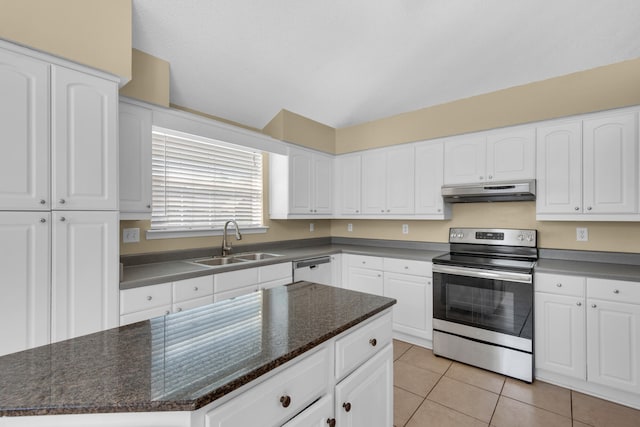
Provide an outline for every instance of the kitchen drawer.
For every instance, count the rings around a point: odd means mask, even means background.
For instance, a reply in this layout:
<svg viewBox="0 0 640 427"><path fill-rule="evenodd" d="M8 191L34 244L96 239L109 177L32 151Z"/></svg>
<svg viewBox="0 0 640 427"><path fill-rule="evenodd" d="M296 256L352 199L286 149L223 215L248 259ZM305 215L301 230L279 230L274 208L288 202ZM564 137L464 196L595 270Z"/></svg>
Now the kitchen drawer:
<svg viewBox="0 0 640 427"><path fill-rule="evenodd" d="M561 295L584 297L585 292L585 277L563 275L540 273L536 273L534 277L534 288L536 292L543 292Z"/></svg>
<svg viewBox="0 0 640 427"><path fill-rule="evenodd" d="M170 314L171 310L171 305L163 305L165 306L156 307L148 310L144 310L122 315L120 317L120 326L121 326L162 316Z"/></svg>
<svg viewBox="0 0 640 427"><path fill-rule="evenodd" d="M299 413L318 398L324 395L329 390L329 379L327 374L330 369L330 347L326 346L319 350L287 368L230 401L208 412L205 416L207 427L236 427L259 426L264 427L279 426Z"/></svg>
<svg viewBox="0 0 640 427"><path fill-rule="evenodd" d="M290 284L292 277L292 262L283 263L259 267L258 272L258 278L260 283L268 282L288 278Z"/></svg>
<svg viewBox="0 0 640 427"><path fill-rule="evenodd" d="M258 268L248 268L246 269L232 271L216 274L214 276L214 292L216 293L228 291L251 285L256 285L258 282Z"/></svg>
<svg viewBox="0 0 640 427"><path fill-rule="evenodd" d="M383 265L384 259L380 257L369 256L359 255L347 254L346 258L346 262L348 266L354 267L358 267L374 269L383 270Z"/></svg>
<svg viewBox="0 0 640 427"><path fill-rule="evenodd" d="M432 275L432 263L430 262L413 260L407 260L392 258L384 258L384 269L386 272L390 272L413 275L431 277Z"/></svg>
<svg viewBox="0 0 640 427"><path fill-rule="evenodd" d="M259 285L259 289L268 289L279 286L286 285L292 283L292 282L291 278L282 278L284 279L279 279L266 282L261 282Z"/></svg>
<svg viewBox="0 0 640 427"><path fill-rule="evenodd" d="M336 377L338 381L362 364L392 341L392 326L391 312L389 312L354 331L342 338L336 341L335 351L336 357L335 363Z"/></svg>
<svg viewBox="0 0 640 427"><path fill-rule="evenodd" d="M640 282L636 282L613 280L593 278L587 278L587 297L618 302L640 304Z"/></svg>
<svg viewBox="0 0 640 427"><path fill-rule="evenodd" d="M214 293L213 297L213 301L215 302L239 296L244 295L257 291L258 289L257 285L250 285L243 287L237 288L222 292L218 292Z"/></svg>
<svg viewBox="0 0 640 427"><path fill-rule="evenodd" d="M172 312L179 312L190 309L206 305L213 303L213 294L189 300L177 302L174 302L172 308Z"/></svg>
<svg viewBox="0 0 640 427"><path fill-rule="evenodd" d="M334 404L333 395L330 394L323 397L294 418L281 427L328 427L330 424L330 420L334 418Z"/></svg>
<svg viewBox="0 0 640 427"><path fill-rule="evenodd" d="M173 302L176 303L197 298L205 297L205 296L213 294L213 275L210 275L177 281L173 282Z"/></svg>
<svg viewBox="0 0 640 427"><path fill-rule="evenodd" d="M154 308L162 306L170 306L172 302L172 283L164 283L162 284L153 285L124 290L120 292L120 314L122 315Z"/></svg>

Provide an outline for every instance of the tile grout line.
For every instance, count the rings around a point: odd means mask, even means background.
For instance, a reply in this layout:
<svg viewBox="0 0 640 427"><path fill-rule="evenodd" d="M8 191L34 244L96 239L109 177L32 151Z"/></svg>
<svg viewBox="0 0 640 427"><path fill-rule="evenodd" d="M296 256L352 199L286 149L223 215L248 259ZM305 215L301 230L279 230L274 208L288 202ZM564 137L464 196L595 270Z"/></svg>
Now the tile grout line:
<svg viewBox="0 0 640 427"><path fill-rule="evenodd" d="M506 376L502 383L502 385L499 393L498 394L498 399L495 406L488 424L490 427L492 424L493 419L497 410L498 405L500 402L500 398L504 395L501 393L503 393L507 380Z"/></svg>

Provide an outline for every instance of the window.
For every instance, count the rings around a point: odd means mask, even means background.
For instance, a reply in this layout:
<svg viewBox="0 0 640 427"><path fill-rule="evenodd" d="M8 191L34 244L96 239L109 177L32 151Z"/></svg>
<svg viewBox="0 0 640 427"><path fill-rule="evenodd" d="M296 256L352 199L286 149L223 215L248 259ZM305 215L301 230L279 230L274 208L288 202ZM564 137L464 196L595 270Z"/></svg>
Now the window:
<svg viewBox="0 0 640 427"><path fill-rule="evenodd" d="M152 230L176 231L221 229L227 220L235 219L242 228L251 228L262 227L262 153L234 145L195 136L154 128L152 147L152 182L153 202L151 226Z"/></svg>

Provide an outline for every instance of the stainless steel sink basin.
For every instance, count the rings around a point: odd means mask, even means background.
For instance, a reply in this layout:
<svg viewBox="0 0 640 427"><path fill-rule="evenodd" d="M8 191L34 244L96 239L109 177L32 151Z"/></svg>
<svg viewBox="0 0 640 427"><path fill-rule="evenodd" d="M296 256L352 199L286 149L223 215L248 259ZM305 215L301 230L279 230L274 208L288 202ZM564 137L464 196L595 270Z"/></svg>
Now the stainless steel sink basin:
<svg viewBox="0 0 640 427"><path fill-rule="evenodd" d="M203 265L214 266L221 266L236 263L246 262L246 260L234 258L235 257L215 257L211 258L196 260L192 262Z"/></svg>
<svg viewBox="0 0 640 427"><path fill-rule="evenodd" d="M233 258L248 261L256 261L268 259L278 257L283 255L268 253L257 252L255 253L250 253L234 255Z"/></svg>

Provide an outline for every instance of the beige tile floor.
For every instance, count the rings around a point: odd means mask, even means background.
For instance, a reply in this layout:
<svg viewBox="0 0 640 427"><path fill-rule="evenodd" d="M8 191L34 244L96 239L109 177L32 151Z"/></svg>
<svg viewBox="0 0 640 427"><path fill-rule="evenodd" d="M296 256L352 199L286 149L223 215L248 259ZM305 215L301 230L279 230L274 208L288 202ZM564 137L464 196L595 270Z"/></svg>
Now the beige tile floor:
<svg viewBox="0 0 640 427"><path fill-rule="evenodd" d="M487 371L434 356L431 350L394 340L394 427L447 427L460 426L529 427L533 426L548 427L640 427L640 411L539 381L529 384Z"/></svg>

